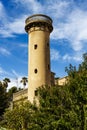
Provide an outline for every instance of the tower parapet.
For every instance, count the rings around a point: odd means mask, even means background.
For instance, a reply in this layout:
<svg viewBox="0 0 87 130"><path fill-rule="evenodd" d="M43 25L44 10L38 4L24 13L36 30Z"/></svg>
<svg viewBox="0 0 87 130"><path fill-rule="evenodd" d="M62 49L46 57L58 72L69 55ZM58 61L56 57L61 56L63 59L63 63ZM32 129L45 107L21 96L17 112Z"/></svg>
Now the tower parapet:
<svg viewBox="0 0 87 130"><path fill-rule="evenodd" d="M43 30L52 32L53 28L52 23L52 19L49 17L45 15L39 14L35 14L37 15L33 15L27 18L25 22L26 26L25 24L25 29L27 33L29 30L29 34L31 31ZM37 27L39 28L36 28Z"/></svg>

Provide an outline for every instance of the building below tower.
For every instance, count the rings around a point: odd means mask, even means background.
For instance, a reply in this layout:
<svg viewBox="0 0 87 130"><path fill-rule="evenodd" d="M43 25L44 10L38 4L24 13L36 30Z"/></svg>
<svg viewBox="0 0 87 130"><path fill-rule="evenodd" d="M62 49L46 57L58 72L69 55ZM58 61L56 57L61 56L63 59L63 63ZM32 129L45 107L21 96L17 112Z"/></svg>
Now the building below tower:
<svg viewBox="0 0 87 130"><path fill-rule="evenodd" d="M20 91L13 94L13 104L16 105L14 104L20 101L23 100L25 101L28 100L28 88L27 88L23 90L20 90ZM55 86L61 86L67 83L68 76L61 78L54 78L54 74L56 73L50 72L52 73L51 76L52 77L51 82L51 86L57 85ZM36 96L36 92L34 92L35 96L34 94L34 100Z"/></svg>

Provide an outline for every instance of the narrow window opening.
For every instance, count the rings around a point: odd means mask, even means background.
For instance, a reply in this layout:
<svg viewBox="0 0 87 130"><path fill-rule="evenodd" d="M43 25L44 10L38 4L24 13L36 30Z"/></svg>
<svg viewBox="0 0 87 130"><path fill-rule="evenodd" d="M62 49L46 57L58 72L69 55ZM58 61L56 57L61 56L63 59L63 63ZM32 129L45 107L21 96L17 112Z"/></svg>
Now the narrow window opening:
<svg viewBox="0 0 87 130"><path fill-rule="evenodd" d="M47 43L48 48L49 47L49 43Z"/></svg>
<svg viewBox="0 0 87 130"><path fill-rule="evenodd" d="M38 92L39 91L35 90L35 96L38 96Z"/></svg>
<svg viewBox="0 0 87 130"><path fill-rule="evenodd" d="M50 65L48 63L48 68L50 71Z"/></svg>
<svg viewBox="0 0 87 130"><path fill-rule="evenodd" d="M37 44L35 44L34 47L34 49L37 49Z"/></svg>
<svg viewBox="0 0 87 130"><path fill-rule="evenodd" d="M39 71L36 69L33 71L36 73Z"/></svg>

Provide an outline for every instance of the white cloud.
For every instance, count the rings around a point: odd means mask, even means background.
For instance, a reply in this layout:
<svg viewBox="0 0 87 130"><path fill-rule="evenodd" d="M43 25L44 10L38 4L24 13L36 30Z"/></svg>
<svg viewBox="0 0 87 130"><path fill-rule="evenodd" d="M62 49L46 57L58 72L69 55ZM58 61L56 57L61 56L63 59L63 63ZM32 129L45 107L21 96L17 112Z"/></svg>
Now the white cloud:
<svg viewBox="0 0 87 130"><path fill-rule="evenodd" d="M25 28L25 20L27 16L23 15L25 16L23 16L20 18L14 19L14 21L13 22L9 22L8 25L9 32L18 34L22 34L25 33L24 26Z"/></svg>
<svg viewBox="0 0 87 130"><path fill-rule="evenodd" d="M14 19L13 23L12 21L9 21L5 23L4 24L0 29L0 34L4 37L14 37L16 33L17 34L24 34L25 32L24 28L25 26L25 22L26 16L25 15L20 18ZM7 25L8 25L8 26L7 27Z"/></svg>
<svg viewBox="0 0 87 130"><path fill-rule="evenodd" d="M63 57L63 60L71 60L71 56L70 56L67 54L66 53Z"/></svg>
<svg viewBox="0 0 87 130"><path fill-rule="evenodd" d="M24 28L25 26L25 20L27 16L28 15L23 15L18 17L18 18L9 17L6 11L5 12L5 7L4 6L0 1L0 36L5 37L14 37L15 35L13 34L24 34L25 32Z"/></svg>
<svg viewBox="0 0 87 130"><path fill-rule="evenodd" d="M10 80L11 82L8 84L8 89L10 89L11 87L16 86L17 88L24 88L23 84L20 82L21 81L22 77L25 77L21 75L19 75L18 77L15 77L15 78L10 78ZM28 84L26 84L25 88L27 88L28 87ZM26 76L25 76L26 77Z"/></svg>
<svg viewBox="0 0 87 130"><path fill-rule="evenodd" d="M26 48L28 48L28 44L19 44L19 47Z"/></svg>
<svg viewBox="0 0 87 130"><path fill-rule="evenodd" d="M54 20L53 22L55 23L57 20L57 23L60 17L64 17L65 14L68 9L68 7L70 3L70 2L63 1L59 0L55 0L54 2L49 0L45 6L43 7L45 12L47 12L47 14L50 14L50 17L51 15ZM67 13L67 15L68 15L68 14Z"/></svg>
<svg viewBox="0 0 87 130"><path fill-rule="evenodd" d="M19 76L19 74L13 69L12 68L12 72L17 79Z"/></svg>
<svg viewBox="0 0 87 130"><path fill-rule="evenodd" d="M7 31L8 19L5 9L4 5L0 2L0 35L5 37L6 35L8 37L12 35L11 32L10 33L8 29Z"/></svg>
<svg viewBox="0 0 87 130"><path fill-rule="evenodd" d="M40 3L36 0L20 0L22 1L18 0L14 0L14 1L17 5L18 6L22 5L20 6L25 8L23 9L32 13L37 13L41 11L42 13L43 8Z"/></svg>
<svg viewBox="0 0 87 130"><path fill-rule="evenodd" d="M14 86L18 87L18 79L10 78L10 82L11 81L8 85L8 86L7 90Z"/></svg>
<svg viewBox="0 0 87 130"><path fill-rule="evenodd" d="M54 61L58 60L59 56L60 58L59 52L55 49L51 49L51 60Z"/></svg>
<svg viewBox="0 0 87 130"><path fill-rule="evenodd" d="M54 26L54 30L52 34L52 38L55 39L60 39L65 38L69 40L71 44L71 48L72 47L74 51L78 51L82 50L84 45L82 41L85 40L87 41L87 28L86 30L87 22L87 12L83 11L79 9L76 9L71 12L73 13L70 13L67 19L67 21L68 22L62 23L63 22L56 24L58 26Z"/></svg>
<svg viewBox="0 0 87 130"><path fill-rule="evenodd" d="M23 84L20 82L23 76L24 78L24 75L22 75L18 74L15 70L12 70L12 73L8 72L1 67L0 68L0 79L2 82L4 78L8 77L9 78L11 82L7 84L9 85L8 86L7 90L14 86L16 86L18 88L24 88ZM26 89L28 86L28 84L26 84ZM26 75L25 77L27 77Z"/></svg>
<svg viewBox="0 0 87 130"><path fill-rule="evenodd" d="M6 72L1 66L0 69L0 75L6 73Z"/></svg>
<svg viewBox="0 0 87 130"><path fill-rule="evenodd" d="M2 80L7 77L9 77L10 74L11 76L10 72L7 72L4 68L0 66L0 80Z"/></svg>
<svg viewBox="0 0 87 130"><path fill-rule="evenodd" d="M0 2L0 20L2 20L2 19L5 15L6 11L5 13L5 9L1 1Z"/></svg>
<svg viewBox="0 0 87 130"><path fill-rule="evenodd" d="M62 57L63 60L67 61L71 61L72 59L72 61L81 62L82 60L82 54L77 53L77 54L72 55L66 54L63 56Z"/></svg>
<svg viewBox="0 0 87 130"><path fill-rule="evenodd" d="M11 55L11 52L4 48L0 47L0 54L5 56L10 55Z"/></svg>
<svg viewBox="0 0 87 130"><path fill-rule="evenodd" d="M57 40L59 39L63 39L63 38L68 40L69 41L71 46L74 51L78 51L82 50L85 45L84 45L86 42L84 44L83 43L84 40L87 41L87 28L86 30L87 22L87 12L83 10L82 10L74 5L75 3L72 1L67 1L55 0L54 2L51 0L45 2L45 4L41 4L43 3L36 0L14 0L13 3L16 3L18 10L22 9L22 11L19 15L17 14L16 14L14 19L12 16L11 20L10 20L8 15L5 10L5 8L1 2L0 3L0 16L1 20L3 16L3 24L1 24L0 30L0 34L4 37L12 37L16 35L14 34L24 34L25 32L24 28L25 24L25 19L30 15L34 13L41 13L48 14L51 18L52 16L53 21L53 25L54 29L51 35L51 39Z"/></svg>

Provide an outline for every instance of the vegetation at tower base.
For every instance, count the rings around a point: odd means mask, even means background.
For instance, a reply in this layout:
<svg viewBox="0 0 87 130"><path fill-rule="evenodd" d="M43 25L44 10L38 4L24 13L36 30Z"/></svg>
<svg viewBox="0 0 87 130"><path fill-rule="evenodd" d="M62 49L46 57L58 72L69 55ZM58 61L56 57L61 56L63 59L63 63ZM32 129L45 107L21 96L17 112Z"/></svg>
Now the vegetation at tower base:
<svg viewBox="0 0 87 130"><path fill-rule="evenodd" d="M87 124L86 126L87 122L87 53L83 54L83 60L82 64L79 65L78 69L77 71L75 66L74 68L71 64L68 69L67 67L66 70L67 71L70 78L69 79L69 83L67 84L69 91L70 95L71 93L71 98L74 104L74 106L78 108L78 113L76 114L78 114L81 125L80 128L82 130L86 129L85 130L87 129ZM77 112L77 108L76 111Z"/></svg>
<svg viewBox="0 0 87 130"><path fill-rule="evenodd" d="M9 78L5 78L3 81L3 85L6 89L8 86L8 82L9 84L10 80Z"/></svg>
<svg viewBox="0 0 87 130"><path fill-rule="evenodd" d="M18 91L17 88L18 87L12 87L12 88L8 90L8 91L7 93L8 82L11 80L7 78L5 78L2 83L0 80L0 122L2 119L3 114L5 111L5 109L9 107L10 103L11 100L12 102L13 93Z"/></svg>
<svg viewBox="0 0 87 130"><path fill-rule="evenodd" d="M13 86L13 87L9 89L8 94L8 100L11 101L13 100L13 93L16 93L18 90L16 86Z"/></svg>
<svg viewBox="0 0 87 130"><path fill-rule="evenodd" d="M45 87L40 87L38 90L38 95L40 103L38 107L35 106L35 104L33 105L28 102L22 102L21 104L17 104L14 109L10 110L7 110L4 115L4 120L0 124L6 128L14 130L50 130L58 130L56 129L65 130L69 130L73 129L80 130L79 128L80 126L80 122L77 114L75 110L74 111L75 107L73 105L73 101L71 100L71 96L69 93L68 89L67 89L63 86L64 87L56 86L49 87L47 86L43 86Z"/></svg>
<svg viewBox="0 0 87 130"><path fill-rule="evenodd" d="M6 90L6 86L4 85L3 84L0 80L0 121L2 118L2 116L5 110L8 106L8 96Z"/></svg>
<svg viewBox="0 0 87 130"><path fill-rule="evenodd" d="M30 128L32 124L33 121L32 121L34 117L33 116L36 110L36 107L33 105L28 101L24 102L22 102L18 104L14 107L15 108L11 110L7 109L4 115L4 119L1 123L1 126L8 129L9 130L28 130L28 128Z"/></svg>
<svg viewBox="0 0 87 130"><path fill-rule="evenodd" d="M14 93L21 90L21 88L18 89L18 88L14 86L7 91L8 84L10 81L10 79L8 78L4 78L3 81L0 81L0 122L2 119L3 114L5 111L5 109L9 107L10 103L11 102L13 97L13 93Z"/></svg>
<svg viewBox="0 0 87 130"><path fill-rule="evenodd" d="M34 103L33 105L28 102L22 102L19 106L19 103L13 110L9 110L4 113L4 119L2 123L1 121L2 126L3 126L9 129L16 130L60 130L87 130L87 106L87 54L84 54L83 57L83 62L79 66L77 70L76 67L75 67L71 65L68 67L66 69L67 72L69 77L67 82L68 83L63 86L50 86L52 87L47 86L43 86L37 89L38 94L37 97L39 100L39 104L38 108Z"/></svg>

